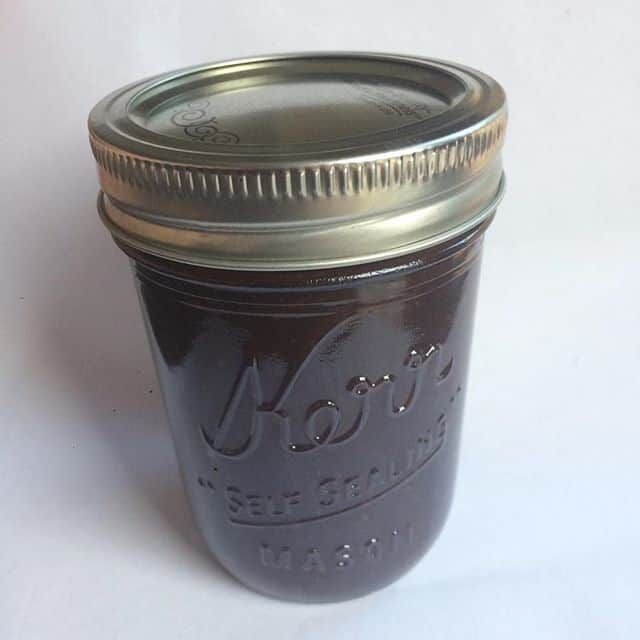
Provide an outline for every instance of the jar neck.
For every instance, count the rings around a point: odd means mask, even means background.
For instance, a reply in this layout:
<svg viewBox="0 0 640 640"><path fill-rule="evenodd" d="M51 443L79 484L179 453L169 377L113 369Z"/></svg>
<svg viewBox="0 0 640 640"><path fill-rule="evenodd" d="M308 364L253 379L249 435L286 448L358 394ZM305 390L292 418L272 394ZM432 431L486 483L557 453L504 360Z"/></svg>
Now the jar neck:
<svg viewBox="0 0 640 640"><path fill-rule="evenodd" d="M176 280L202 288L255 292L311 291L356 288L362 284L382 283L402 277L412 279L417 278L422 282L439 279L454 271L466 270L479 253L484 232L491 222L491 217L474 228L438 246L383 261L371 262L331 269L288 271L246 271L222 269L198 266L170 260L141 251L116 239L116 244L133 260L137 274L146 279L155 280Z"/></svg>

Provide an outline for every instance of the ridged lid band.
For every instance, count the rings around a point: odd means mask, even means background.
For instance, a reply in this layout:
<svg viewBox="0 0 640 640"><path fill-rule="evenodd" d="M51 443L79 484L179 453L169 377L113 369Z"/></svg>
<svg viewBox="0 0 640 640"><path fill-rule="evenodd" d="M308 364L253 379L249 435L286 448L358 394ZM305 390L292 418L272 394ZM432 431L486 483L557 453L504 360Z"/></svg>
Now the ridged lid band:
<svg viewBox="0 0 640 640"><path fill-rule="evenodd" d="M495 210L504 188L500 155L506 124L506 104L501 87L487 76L457 65L423 59L369 54L302 54L205 65L130 85L106 98L93 109L89 123L91 144L103 193L98 204L102 219L115 236L138 249L186 263L235 269L317 269L388 258L435 245L479 223Z"/></svg>

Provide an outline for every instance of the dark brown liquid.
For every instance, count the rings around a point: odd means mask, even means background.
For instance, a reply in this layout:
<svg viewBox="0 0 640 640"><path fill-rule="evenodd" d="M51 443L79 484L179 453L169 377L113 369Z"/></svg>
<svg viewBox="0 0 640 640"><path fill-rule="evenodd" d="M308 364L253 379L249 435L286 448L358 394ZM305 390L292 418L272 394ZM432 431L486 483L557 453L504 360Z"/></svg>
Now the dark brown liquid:
<svg viewBox="0 0 640 640"><path fill-rule="evenodd" d="M133 259L141 300L180 463L197 522L211 551L234 576L256 590L285 599L305 601L335 601L359 596L391 583L416 563L433 543L444 523L451 502L456 467L483 227L435 249L390 261L327 271L260 273L221 271L169 262L123 247Z"/></svg>

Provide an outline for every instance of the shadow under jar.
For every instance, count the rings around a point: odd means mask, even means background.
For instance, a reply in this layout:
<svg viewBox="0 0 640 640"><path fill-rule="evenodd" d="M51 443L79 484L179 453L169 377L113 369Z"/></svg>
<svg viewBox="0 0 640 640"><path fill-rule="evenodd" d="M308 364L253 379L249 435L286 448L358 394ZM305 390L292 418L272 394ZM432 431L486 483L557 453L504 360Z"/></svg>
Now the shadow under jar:
<svg viewBox="0 0 640 640"><path fill-rule="evenodd" d="M196 521L211 551L234 576L254 589L279 598L309 602L336 601L360 596L391 583L419 561L441 531L452 499L483 235L504 190L500 154L507 119L503 89L486 75L451 63L391 55L326 53L267 57L197 67L135 83L105 98L90 114L90 135L102 189L98 205L102 219L132 263L178 457Z"/></svg>

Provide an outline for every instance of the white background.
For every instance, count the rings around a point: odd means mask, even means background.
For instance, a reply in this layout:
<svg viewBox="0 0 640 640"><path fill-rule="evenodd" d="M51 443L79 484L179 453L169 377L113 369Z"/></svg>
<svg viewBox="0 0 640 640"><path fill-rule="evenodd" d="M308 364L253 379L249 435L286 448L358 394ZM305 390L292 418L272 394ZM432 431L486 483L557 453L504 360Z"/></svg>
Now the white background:
<svg viewBox="0 0 640 640"><path fill-rule="evenodd" d="M420 638L432 639L640 638L640 471L640 247L638 10L637 2L375 2L323 0L319 2L84 1L0 0L0 637L4 640L59 638L71 639ZM338 605L308 606L280 603L251 593L225 575L204 551L186 505L126 259L113 245L94 212L97 185L84 124L90 107L106 93L135 79L181 66L241 55L303 49L379 50L447 58L478 67L499 79L508 92L511 116L505 152L509 191L487 238L456 502L443 535L423 562L400 582L369 597Z"/></svg>

